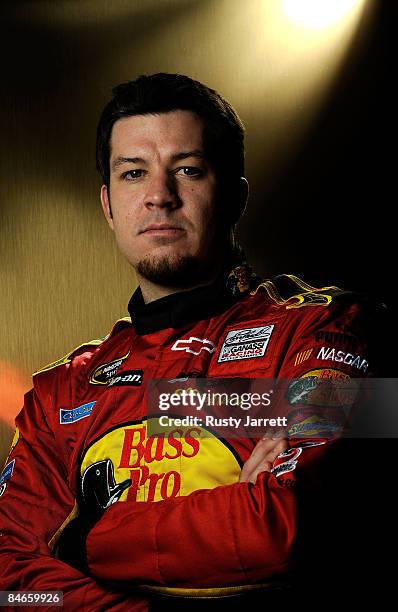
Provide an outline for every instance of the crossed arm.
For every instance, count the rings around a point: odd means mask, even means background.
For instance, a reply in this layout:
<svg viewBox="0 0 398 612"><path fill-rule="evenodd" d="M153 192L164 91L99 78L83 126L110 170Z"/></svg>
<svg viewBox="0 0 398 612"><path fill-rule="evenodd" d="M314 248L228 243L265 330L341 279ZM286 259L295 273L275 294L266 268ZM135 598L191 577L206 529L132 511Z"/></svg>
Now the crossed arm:
<svg viewBox="0 0 398 612"><path fill-rule="evenodd" d="M141 503L118 503L109 508L90 533L87 540L88 562L91 576L87 576L53 556L48 544L74 505L74 497L66 482L65 468L61 465L54 437L48 426L35 392L31 391L26 397L25 407L16 421L22 434L8 461L15 460L14 472L0 501L1 522L0 587L4 590L63 590L64 604L71 610L91 610L98 600L110 610L123 610L128 602L130 610L147 610L146 598L134 590L134 586L144 583L165 585L220 586L261 581L284 570L288 565L295 524L295 500L291 490L281 486L269 470L273 459L285 443L280 441L261 441L243 469L240 483L195 492L189 496L163 502Z"/></svg>

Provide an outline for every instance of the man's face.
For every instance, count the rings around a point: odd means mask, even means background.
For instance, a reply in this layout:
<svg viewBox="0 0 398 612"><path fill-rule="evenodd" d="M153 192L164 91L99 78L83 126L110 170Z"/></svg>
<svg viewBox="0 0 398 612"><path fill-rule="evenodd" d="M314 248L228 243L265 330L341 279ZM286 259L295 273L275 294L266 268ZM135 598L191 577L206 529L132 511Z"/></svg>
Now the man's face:
<svg viewBox="0 0 398 612"><path fill-rule="evenodd" d="M213 272L218 256L225 252L228 229L224 227L221 236L216 215L216 177L206 158L202 140L203 123L197 115L189 111L178 110L156 115L137 115L118 120L113 127L110 145L110 191L103 185L101 193L102 206L110 226L114 231L119 248L136 270L138 275L158 284L178 286L195 282L210 262ZM113 217L109 213L109 196Z"/></svg>

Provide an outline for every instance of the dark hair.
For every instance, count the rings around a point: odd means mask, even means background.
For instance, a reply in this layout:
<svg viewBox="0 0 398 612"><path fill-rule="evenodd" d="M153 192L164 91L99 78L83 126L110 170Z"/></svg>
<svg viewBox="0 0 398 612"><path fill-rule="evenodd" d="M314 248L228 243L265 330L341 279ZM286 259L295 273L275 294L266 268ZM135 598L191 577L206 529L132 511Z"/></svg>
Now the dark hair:
<svg viewBox="0 0 398 612"><path fill-rule="evenodd" d="M189 77L181 74L158 73L151 75L141 75L135 80L120 84L113 89L113 97L104 108L100 118L97 130L96 163L104 183L109 187L110 173L110 141L113 125L120 118L136 115L167 112L175 110L190 110L204 120L204 147L209 160L215 172L221 192L236 195L239 178L244 175L244 127L238 115L229 103L216 91Z"/></svg>

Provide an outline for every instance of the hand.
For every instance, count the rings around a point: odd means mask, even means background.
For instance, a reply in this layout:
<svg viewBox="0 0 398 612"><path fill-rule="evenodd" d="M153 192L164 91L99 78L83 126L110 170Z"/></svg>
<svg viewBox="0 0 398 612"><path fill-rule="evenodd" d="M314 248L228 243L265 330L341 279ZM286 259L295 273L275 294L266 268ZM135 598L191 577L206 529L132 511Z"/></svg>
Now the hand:
<svg viewBox="0 0 398 612"><path fill-rule="evenodd" d="M251 482L255 484L258 474L264 471L271 472L273 462L280 453L288 449L289 445L286 439L278 437L279 438L264 438L259 441L253 450L250 457L244 464L240 477L239 482Z"/></svg>

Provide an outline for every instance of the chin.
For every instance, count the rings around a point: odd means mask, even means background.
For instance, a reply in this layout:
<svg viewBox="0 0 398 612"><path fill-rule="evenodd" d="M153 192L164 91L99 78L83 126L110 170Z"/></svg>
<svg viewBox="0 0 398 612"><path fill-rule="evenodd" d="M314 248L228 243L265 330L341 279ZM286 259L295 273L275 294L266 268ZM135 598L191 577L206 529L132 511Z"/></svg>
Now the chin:
<svg viewBox="0 0 398 612"><path fill-rule="evenodd" d="M140 276L153 283L164 286L183 287L194 284L201 281L201 278L205 272L205 267L196 256L180 254L172 253L174 254L149 254L143 257L135 266L136 270Z"/></svg>

